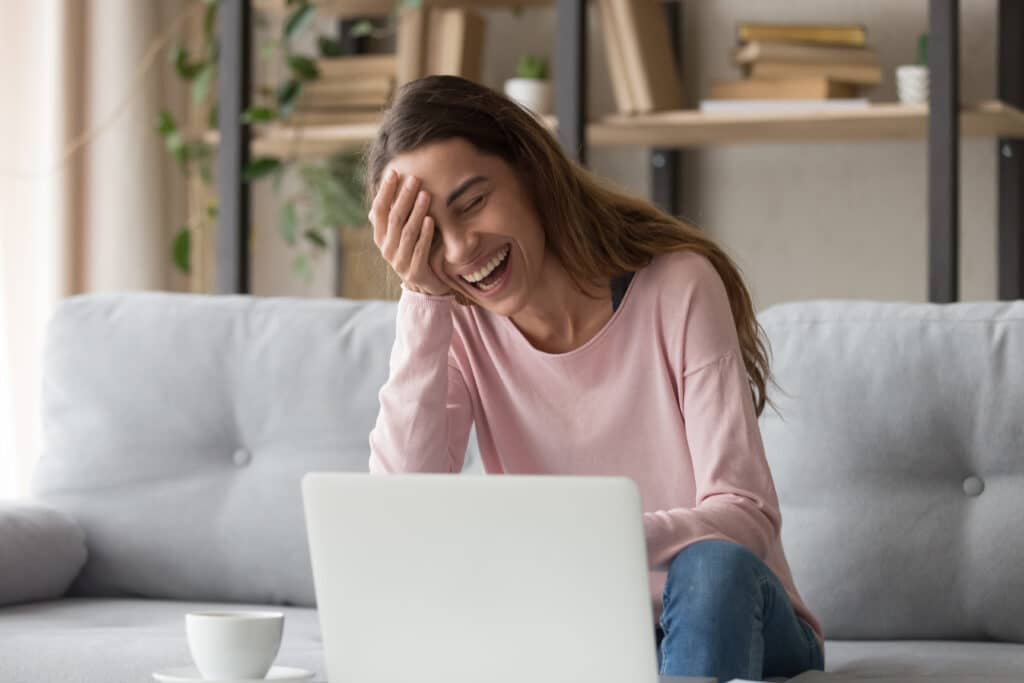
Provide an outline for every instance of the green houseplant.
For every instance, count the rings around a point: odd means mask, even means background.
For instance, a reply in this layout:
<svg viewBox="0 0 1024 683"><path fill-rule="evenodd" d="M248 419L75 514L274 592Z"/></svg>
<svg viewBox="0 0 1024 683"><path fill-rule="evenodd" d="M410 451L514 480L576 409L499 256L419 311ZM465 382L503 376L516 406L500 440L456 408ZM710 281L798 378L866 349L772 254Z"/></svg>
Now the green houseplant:
<svg viewBox="0 0 1024 683"><path fill-rule="evenodd" d="M366 225L365 186L362 150L351 150L318 160L301 159L298 154L254 156L244 170L244 182L271 181L281 203L277 222L279 235L295 252L291 269L298 276L308 280L312 275L312 264L317 255L329 247L329 232L345 228L360 228ZM294 38L313 24L317 9L310 0L287 0L287 12L278 35L266 41L260 48L260 59L278 60L286 67L281 82L260 85L254 92L253 103L241 116L244 123L258 125L280 122L288 123L304 87L320 77L315 59L343 56L342 43L334 36L318 35L315 55L297 53L293 46ZM190 85L192 105L208 110L208 128L216 128L216 104L209 92L216 77L217 57L216 21L218 0L195 0L205 5L201 45L193 54L179 42L168 54L178 76ZM166 110L160 113L156 126L168 152L174 157L185 176L199 180L211 197L214 148L203 131L188 131ZM212 230L217 218L217 201L212 201L201 211L193 214L177 232L170 249L173 262L180 271L190 273L191 236ZM382 30L366 20L349 29L355 37L394 30L396 16L394 12ZM404 4L417 5L419 0L403 0Z"/></svg>
<svg viewBox="0 0 1024 683"><path fill-rule="evenodd" d="M918 39L916 47L916 63L901 65L896 68L896 81L898 97L901 103L908 104L922 104L927 103L929 96L928 38L928 34L921 34Z"/></svg>
<svg viewBox="0 0 1024 683"><path fill-rule="evenodd" d="M548 64L546 59L537 55L526 54L521 57L516 68L516 76L505 81L504 86L505 94L525 107L540 115L550 114L551 108L551 87L548 78Z"/></svg>

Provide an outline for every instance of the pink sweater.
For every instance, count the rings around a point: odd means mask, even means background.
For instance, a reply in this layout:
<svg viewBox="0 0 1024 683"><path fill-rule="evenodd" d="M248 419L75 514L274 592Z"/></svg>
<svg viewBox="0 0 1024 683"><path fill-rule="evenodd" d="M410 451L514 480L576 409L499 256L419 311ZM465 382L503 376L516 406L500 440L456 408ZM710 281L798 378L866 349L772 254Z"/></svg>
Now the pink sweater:
<svg viewBox="0 0 1024 683"><path fill-rule="evenodd" d="M783 584L796 612L823 638L821 626L798 595L780 540L781 518L776 491L766 458L726 290L720 277L706 257L690 252L662 254L635 274L621 303L607 324L583 346L566 353L552 354L536 350L509 319L476 307L463 307L452 300L403 290L399 303L389 378L379 393L380 411L370 438L370 472L458 472L462 467L471 423L475 423L482 460L486 473L601 475L630 476L641 492L655 615L660 618L666 565L684 547L705 539L725 539L741 544L765 562Z"/></svg>

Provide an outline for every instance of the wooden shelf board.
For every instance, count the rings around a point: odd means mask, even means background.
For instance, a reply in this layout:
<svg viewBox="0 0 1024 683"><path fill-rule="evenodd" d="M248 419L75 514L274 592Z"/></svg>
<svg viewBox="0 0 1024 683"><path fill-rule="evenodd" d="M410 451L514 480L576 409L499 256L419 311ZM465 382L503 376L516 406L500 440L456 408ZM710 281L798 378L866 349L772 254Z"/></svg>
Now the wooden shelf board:
<svg viewBox="0 0 1024 683"><path fill-rule="evenodd" d="M389 15L396 7L399 0L312 0L318 11L339 17L378 16ZM434 7L492 8L541 7L551 7L555 0L421 0L423 6ZM260 11L276 13L284 13L288 11L285 0L256 0L255 8Z"/></svg>
<svg viewBox="0 0 1024 683"><path fill-rule="evenodd" d="M251 150L253 156L296 156L302 158L321 157L348 150L361 149L370 143L376 137L379 123L362 123L333 126L322 125L297 127L281 124L254 127ZM219 140L219 133L215 130L208 130L203 137L208 144L216 145ZM545 124L554 131L556 123L555 116L544 116Z"/></svg>
<svg viewBox="0 0 1024 683"><path fill-rule="evenodd" d="M596 146L633 145L672 147L690 147L762 142L809 142L902 139L923 139L927 133L928 110L926 105L876 104L865 110L817 112L779 112L703 113L692 109L631 116L613 115L587 126L588 143ZM363 147L371 142L377 134L377 122L350 125L294 127L280 124L255 128L252 151L255 156L266 155L312 157ZM1022 111L998 101L991 101L965 109L961 115L961 135L1015 138L1024 138L1024 115ZM545 116L545 123L552 131L557 126L554 116ZM209 131L206 140L216 145L217 132Z"/></svg>
<svg viewBox="0 0 1024 683"><path fill-rule="evenodd" d="M924 138L927 133L928 105L907 105L883 103L861 110L803 112L795 111L704 113L693 109L632 116L614 115L588 127L589 143L596 145L644 145L674 147L687 147L758 142L807 142L863 140L910 139ZM961 115L961 135L968 136L1024 137L1024 113L997 100L964 109Z"/></svg>

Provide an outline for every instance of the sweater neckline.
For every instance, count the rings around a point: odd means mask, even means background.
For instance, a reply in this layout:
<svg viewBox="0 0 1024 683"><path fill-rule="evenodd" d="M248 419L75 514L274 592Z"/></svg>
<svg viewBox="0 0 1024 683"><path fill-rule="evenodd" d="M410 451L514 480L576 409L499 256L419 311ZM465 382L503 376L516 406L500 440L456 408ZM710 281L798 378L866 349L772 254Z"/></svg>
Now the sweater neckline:
<svg viewBox="0 0 1024 683"><path fill-rule="evenodd" d="M581 346L565 352L553 353L536 348L525 336L508 316L498 316L509 331L511 335L531 352L545 358L556 359L566 359L585 352L598 343L604 337L608 335L610 330L614 327L618 319L624 315L623 311L629 308L630 296L641 273L645 269L641 269L635 272L629 282L618 306L614 310L612 315L600 330Z"/></svg>

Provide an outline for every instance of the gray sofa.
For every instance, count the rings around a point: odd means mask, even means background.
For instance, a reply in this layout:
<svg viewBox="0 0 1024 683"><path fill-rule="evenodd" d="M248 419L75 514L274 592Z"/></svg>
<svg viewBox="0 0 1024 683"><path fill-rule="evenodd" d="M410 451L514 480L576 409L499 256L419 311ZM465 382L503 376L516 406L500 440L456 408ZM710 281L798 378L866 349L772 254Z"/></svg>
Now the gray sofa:
<svg viewBox="0 0 1024 683"><path fill-rule="evenodd" d="M49 326L44 369L44 449L35 477L34 501L0 506L0 682L144 682L155 669L188 664L183 613L212 606L277 605L288 614L279 663L324 672L299 492L302 473L317 470L365 471L379 388L387 376L395 310L394 303L145 294L77 296L64 302ZM771 388L782 417L769 410L760 419L784 515L783 539L797 585L826 628L828 672L859 677L931 675L1024 679L1024 353L1024 302L947 305L822 301L775 306L759 315L773 345L773 368L784 392ZM467 468L480 471L472 437Z"/></svg>

